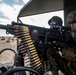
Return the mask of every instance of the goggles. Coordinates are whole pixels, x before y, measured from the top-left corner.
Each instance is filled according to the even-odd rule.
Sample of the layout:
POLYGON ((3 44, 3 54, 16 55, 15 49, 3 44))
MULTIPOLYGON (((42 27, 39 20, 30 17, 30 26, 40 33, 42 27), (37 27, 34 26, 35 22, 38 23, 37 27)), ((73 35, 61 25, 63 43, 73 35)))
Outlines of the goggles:
POLYGON ((55 22, 51 22, 48 24, 53 25, 57 25, 57 23, 55 22))

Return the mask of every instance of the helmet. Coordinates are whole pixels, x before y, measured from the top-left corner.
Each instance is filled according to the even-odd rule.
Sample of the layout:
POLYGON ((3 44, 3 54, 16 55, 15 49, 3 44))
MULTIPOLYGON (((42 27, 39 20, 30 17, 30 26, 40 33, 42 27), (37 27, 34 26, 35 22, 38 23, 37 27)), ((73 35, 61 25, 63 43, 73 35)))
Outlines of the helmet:
POLYGON ((62 19, 61 18, 57 16, 53 16, 48 22, 49 26, 51 24, 49 23, 53 21, 56 22, 58 26, 62 26, 62 19))
POLYGON ((73 11, 69 13, 67 17, 67 22, 70 23, 76 22, 76 11, 73 11))

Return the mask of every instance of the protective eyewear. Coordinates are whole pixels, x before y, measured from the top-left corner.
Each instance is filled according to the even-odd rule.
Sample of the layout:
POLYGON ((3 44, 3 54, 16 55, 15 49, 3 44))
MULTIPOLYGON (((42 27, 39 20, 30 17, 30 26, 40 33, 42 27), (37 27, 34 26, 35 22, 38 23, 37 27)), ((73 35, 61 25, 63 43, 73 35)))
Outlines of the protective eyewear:
POLYGON ((50 22, 50 25, 57 25, 57 23, 55 22, 50 22))

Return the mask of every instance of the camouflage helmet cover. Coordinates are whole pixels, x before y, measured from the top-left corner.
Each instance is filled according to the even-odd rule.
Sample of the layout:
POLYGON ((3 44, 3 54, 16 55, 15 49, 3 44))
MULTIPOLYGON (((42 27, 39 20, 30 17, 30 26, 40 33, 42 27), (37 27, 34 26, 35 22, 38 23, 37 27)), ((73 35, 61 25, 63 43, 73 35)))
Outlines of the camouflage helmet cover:
POLYGON ((67 22, 69 23, 76 22, 76 11, 73 11, 69 13, 67 17, 67 22))

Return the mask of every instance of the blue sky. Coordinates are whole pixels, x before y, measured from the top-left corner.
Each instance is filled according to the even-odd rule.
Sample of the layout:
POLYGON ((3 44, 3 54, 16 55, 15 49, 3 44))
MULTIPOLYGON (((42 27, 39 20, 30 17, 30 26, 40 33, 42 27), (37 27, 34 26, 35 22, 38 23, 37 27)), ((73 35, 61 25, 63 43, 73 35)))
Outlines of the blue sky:
MULTIPOLYGON (((11 24, 12 21, 16 21, 15 22, 17 21, 17 16, 20 10, 29 0, 0 0, 0 24, 11 24)), ((23 18, 22 19, 23 23, 34 25, 38 26, 47 27, 48 28, 49 27, 48 22, 49 19, 53 16, 58 16, 62 18, 64 21, 63 17, 64 19, 64 16, 63 11, 59 11, 55 12, 54 13, 52 12, 51 14, 51 12, 43 14, 31 16, 23 18)), ((0 36, 7 35, 4 33, 6 32, 0 29, 0 36)), ((25 11, 25 13, 26 13, 26 12, 25 11)))

